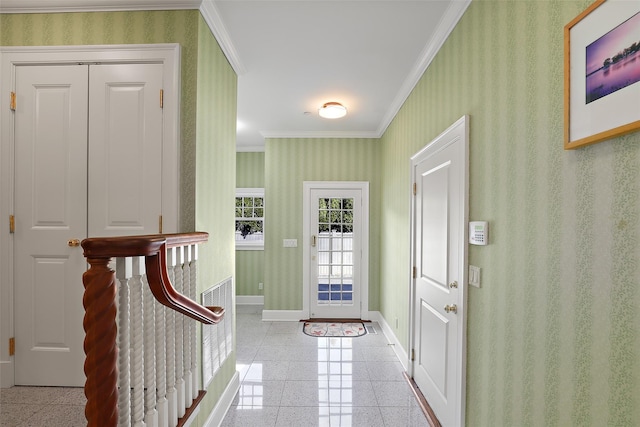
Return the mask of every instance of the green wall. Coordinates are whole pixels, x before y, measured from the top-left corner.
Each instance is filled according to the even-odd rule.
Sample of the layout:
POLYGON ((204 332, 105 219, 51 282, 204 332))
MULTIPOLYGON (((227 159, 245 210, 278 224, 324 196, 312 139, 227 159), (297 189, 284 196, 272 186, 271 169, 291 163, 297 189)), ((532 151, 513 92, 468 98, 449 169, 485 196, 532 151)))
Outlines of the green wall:
POLYGON ((378 268, 380 260, 379 250, 380 208, 380 156, 379 141, 375 139, 267 139, 265 155, 265 195, 268 212, 265 227, 265 310, 301 310, 303 306, 302 295, 303 274, 302 270, 303 236, 302 218, 303 198, 303 181, 368 181, 370 185, 370 213, 369 310, 379 310, 379 279, 378 268), (298 240, 298 248, 282 248, 282 241, 286 238, 298 240))
MULTIPOLYGON (((234 243, 235 207, 235 177, 237 90, 237 77, 204 20, 198 14, 197 113, 196 139, 195 212, 195 229, 206 231, 210 234, 209 242, 203 246, 199 255, 199 270, 198 285, 201 291, 234 275, 235 271, 234 243)), ((198 416, 199 423, 203 426, 229 382, 236 372, 235 351, 225 362, 209 387, 198 416)), ((235 323, 234 315, 227 319, 235 323)))
MULTIPOLYGON (((0 45, 9 46, 176 43, 181 44, 181 211, 181 231, 206 231, 210 233, 210 242, 202 246, 200 254, 199 285, 200 291, 234 274, 233 211, 234 202, 236 102, 237 79, 220 48, 197 10, 176 11, 32 14, 0 14, 0 45)), ((235 372, 235 356, 231 356, 210 386, 198 416, 197 425, 202 425, 235 372)))
POLYGON ((592 1, 490 1, 475 0, 465 14, 382 138, 381 311, 386 319, 403 319, 398 335, 406 348, 408 340, 407 310, 409 274, 406 261, 409 257, 409 157, 463 115, 470 114, 470 219, 491 221, 491 243, 486 247, 470 247, 470 263, 482 267, 482 287, 468 290, 467 426, 637 426, 640 421, 640 217, 640 132, 573 151, 563 151, 563 27, 592 1))
MULTIPOLYGON (((236 295, 247 296, 263 295, 264 291, 259 289, 258 284, 264 282, 264 250, 236 250, 236 295)), ((236 155, 236 186, 239 188, 264 188, 265 176, 265 152, 238 152, 236 155)), ((268 222, 268 204, 266 213, 268 222)))

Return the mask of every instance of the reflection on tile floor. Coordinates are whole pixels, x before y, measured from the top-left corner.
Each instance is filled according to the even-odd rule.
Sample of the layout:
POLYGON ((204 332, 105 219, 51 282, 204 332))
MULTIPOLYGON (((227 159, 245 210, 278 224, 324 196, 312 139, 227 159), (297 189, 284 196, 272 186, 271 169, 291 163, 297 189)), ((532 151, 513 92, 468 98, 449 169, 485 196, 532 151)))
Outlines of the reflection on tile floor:
MULTIPOLYGON (((402 374, 403 368, 378 325, 374 324, 378 333, 355 338, 318 338, 305 335, 300 322, 261 322, 261 308, 241 306, 237 311, 237 368, 240 372, 241 384, 240 390, 221 426, 256 427, 283 426, 290 427, 333 426, 350 427, 383 427, 428 426, 427 422, 402 374)), ((39 387, 14 387, 0 390, 0 425, 4 427, 74 427, 87 426, 84 414, 85 396, 82 388, 39 387)))
POLYGON ((278 426, 294 427, 301 426, 383 427, 428 426, 427 422, 402 374, 403 368, 378 325, 373 323, 378 333, 354 338, 321 338, 304 335, 300 322, 261 322, 261 307, 239 306, 237 312, 237 365, 241 381, 240 390, 221 426, 259 427, 278 426))

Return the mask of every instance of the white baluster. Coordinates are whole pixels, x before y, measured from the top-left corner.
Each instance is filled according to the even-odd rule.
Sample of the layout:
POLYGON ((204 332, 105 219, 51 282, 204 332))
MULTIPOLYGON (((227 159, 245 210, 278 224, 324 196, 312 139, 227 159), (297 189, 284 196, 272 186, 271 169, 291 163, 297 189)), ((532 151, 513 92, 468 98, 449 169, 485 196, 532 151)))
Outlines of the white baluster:
POLYGON ((119 282, 118 295, 117 319, 118 349, 118 366, 119 370, 118 381, 118 389, 119 387, 118 400, 119 426, 131 426, 131 414, 130 410, 131 402, 130 389, 130 341, 129 330, 130 326, 129 315, 129 280, 132 274, 132 269, 131 258, 116 258, 116 276, 119 282))
POLYGON ((146 275, 142 275, 144 303, 144 371, 145 393, 145 415, 144 419, 147 426, 157 427, 158 423, 158 413, 156 409, 156 376, 155 371, 156 367, 155 356, 155 310, 154 305, 155 301, 148 284, 146 275))
POLYGON ((144 426, 144 394, 143 349, 143 312, 142 283, 141 276, 143 272, 144 264, 144 257, 134 257, 132 260, 133 276, 130 282, 131 294, 131 339, 132 343, 131 360, 131 367, 133 388, 132 407, 132 422, 135 427, 144 426))
MULTIPOLYGON (((200 376, 199 374, 197 360, 197 327, 195 322, 191 322, 191 370, 193 378, 192 387, 192 394, 195 400, 198 395, 199 387, 198 380, 200 376)), ((198 245, 191 245, 190 279, 191 297, 195 300, 197 300, 197 263, 196 263, 198 252, 198 245)))
POLYGON ((156 383, 158 422, 158 427, 169 427, 168 420, 168 401, 166 397, 166 346, 165 315, 166 308, 156 301, 154 304, 155 312, 155 321, 156 325, 155 330, 156 362, 156 383))
MULTIPOLYGON (((180 418, 185 415, 185 385, 183 377, 184 377, 184 363, 183 322, 183 316, 178 314, 175 318, 175 326, 176 372, 176 384, 178 407, 178 414, 180 418)), ((178 293, 183 293, 183 270, 182 270, 184 262, 184 247, 176 247, 177 262, 175 268, 175 278, 174 287, 178 293)))
MULTIPOLYGON (((173 426, 177 425, 178 419, 177 395, 175 385, 176 385, 175 348, 175 311, 167 308, 165 312, 166 330, 166 373, 168 409, 168 414, 169 426, 173 426)), ((176 252, 174 248, 167 249, 167 268, 171 283, 175 283, 175 275, 174 268, 176 264, 176 252)))
MULTIPOLYGON (((185 317, 183 325, 184 358, 183 364, 184 368, 185 394, 185 406, 190 407, 195 397, 192 392, 192 385, 191 356, 191 324, 193 320, 185 317)), ((185 253, 183 269, 183 294, 192 299, 190 282, 191 276, 190 272, 191 246, 184 247, 185 253)))

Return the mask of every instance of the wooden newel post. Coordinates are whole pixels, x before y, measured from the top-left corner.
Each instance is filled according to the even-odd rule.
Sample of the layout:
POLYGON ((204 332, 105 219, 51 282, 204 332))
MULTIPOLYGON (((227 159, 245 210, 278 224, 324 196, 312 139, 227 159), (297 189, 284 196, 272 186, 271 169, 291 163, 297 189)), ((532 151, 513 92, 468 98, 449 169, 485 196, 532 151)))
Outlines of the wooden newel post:
POLYGON ((118 370, 117 366, 118 350, 116 344, 117 327, 116 322, 116 287, 115 272, 108 267, 111 257, 88 257, 89 269, 83 275, 84 292, 83 303, 85 314, 83 324, 85 332, 84 349, 86 356, 84 371, 86 376, 85 393, 87 400, 85 412, 89 427, 103 427, 118 426, 118 392, 117 388, 118 370))

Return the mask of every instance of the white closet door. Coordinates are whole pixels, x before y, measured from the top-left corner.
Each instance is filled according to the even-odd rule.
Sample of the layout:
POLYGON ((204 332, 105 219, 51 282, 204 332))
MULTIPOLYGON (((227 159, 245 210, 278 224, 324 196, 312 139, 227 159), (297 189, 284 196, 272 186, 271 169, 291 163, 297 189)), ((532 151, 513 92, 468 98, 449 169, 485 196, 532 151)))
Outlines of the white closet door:
POLYGON ((15 383, 21 385, 80 386, 84 384, 83 319, 83 287, 81 278, 86 266, 81 247, 74 245, 86 237, 87 171, 87 66, 67 65, 63 66, 16 66, 15 159, 15 207, 16 227, 14 241, 14 288, 16 352, 15 357, 15 383))
POLYGON ((162 145, 162 110, 160 102, 163 74, 163 64, 110 64, 90 66, 89 103, 90 115, 89 132, 89 156, 88 211, 89 225, 88 232, 90 237, 158 233, 161 209, 162 145))

